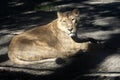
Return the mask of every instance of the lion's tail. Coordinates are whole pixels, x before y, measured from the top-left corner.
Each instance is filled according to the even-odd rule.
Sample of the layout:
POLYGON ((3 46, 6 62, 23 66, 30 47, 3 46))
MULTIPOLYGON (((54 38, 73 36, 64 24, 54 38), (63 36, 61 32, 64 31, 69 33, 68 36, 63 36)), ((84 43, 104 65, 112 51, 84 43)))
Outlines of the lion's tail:
POLYGON ((8 53, 8 55, 11 61, 15 63, 15 64, 24 65, 36 64, 39 63, 52 62, 56 60, 56 58, 47 59, 36 61, 32 61, 24 60, 20 59, 13 54, 9 55, 8 53))

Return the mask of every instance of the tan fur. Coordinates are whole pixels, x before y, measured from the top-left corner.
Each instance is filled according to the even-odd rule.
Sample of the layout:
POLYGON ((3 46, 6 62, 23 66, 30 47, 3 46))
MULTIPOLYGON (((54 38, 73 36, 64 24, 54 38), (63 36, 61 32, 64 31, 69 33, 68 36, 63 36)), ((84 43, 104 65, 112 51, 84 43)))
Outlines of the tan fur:
POLYGON ((71 37, 71 36, 75 36, 77 29, 76 29, 78 25, 79 19, 79 11, 75 9, 73 11, 61 12, 57 12, 58 18, 50 23, 46 25, 37 27, 30 30, 26 31, 21 34, 14 36, 9 46, 9 48, 8 55, 11 61, 17 64, 25 65, 38 63, 42 61, 42 60, 55 58, 62 57, 60 58, 65 58, 71 56, 72 56, 78 52, 78 51, 83 50, 87 50, 90 43, 88 42, 80 43, 76 43, 71 37))

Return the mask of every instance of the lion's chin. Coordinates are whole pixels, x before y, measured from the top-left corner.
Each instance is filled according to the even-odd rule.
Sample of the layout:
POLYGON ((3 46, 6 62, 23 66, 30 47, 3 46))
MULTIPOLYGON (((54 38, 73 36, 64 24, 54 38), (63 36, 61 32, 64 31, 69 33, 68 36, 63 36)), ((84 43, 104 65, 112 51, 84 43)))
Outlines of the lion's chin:
POLYGON ((69 36, 72 37, 76 36, 76 34, 74 33, 70 33, 69 36))

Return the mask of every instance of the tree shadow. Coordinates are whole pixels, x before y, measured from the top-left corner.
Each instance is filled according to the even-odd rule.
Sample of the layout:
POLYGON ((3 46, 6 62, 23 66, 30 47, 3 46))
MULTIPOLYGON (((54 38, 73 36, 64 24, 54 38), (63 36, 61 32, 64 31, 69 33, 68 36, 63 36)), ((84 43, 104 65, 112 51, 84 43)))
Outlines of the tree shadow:
MULTIPOLYGON (((109 38, 105 39, 105 40, 101 38, 97 39, 93 36, 90 38, 88 39, 91 39, 96 42, 100 40, 100 41, 104 41, 103 46, 104 44, 104 48, 100 48, 96 50, 94 50, 94 49, 88 52, 80 53, 74 56, 70 63, 63 66, 63 67, 52 70, 55 71, 51 74, 47 75, 35 75, 34 73, 30 73, 19 71, 2 70, 1 68, 0 73, 0 79, 7 80, 11 78, 11 79, 16 80, 16 79, 21 80, 32 79, 39 80, 37 79, 46 80, 67 80, 65 79, 74 80, 81 80, 79 79, 86 80, 86 79, 89 80, 97 79, 101 80, 109 78, 110 77, 105 77, 101 78, 100 76, 92 76, 84 77, 84 74, 88 73, 97 72, 95 73, 99 72, 97 69, 98 66, 103 62, 104 62, 105 58, 119 51, 120 47, 120 33, 110 33, 109 38)), ((117 21, 120 19, 120 10, 119 12, 120 3, 118 2, 114 2, 116 3, 100 4, 95 5, 89 4, 84 4, 84 7, 80 8, 79 9, 81 13, 81 15, 85 15, 86 16, 81 16, 81 20, 79 28, 79 34, 86 33, 86 32, 89 33, 96 31, 111 31, 115 29, 119 29, 119 27, 120 23, 118 22, 114 22, 114 20, 118 19, 117 21), (116 19, 110 19, 112 20, 107 19, 106 21, 107 25, 101 25, 103 24, 95 21, 98 19, 105 18, 108 17, 113 17, 116 19)), ((28 10, 21 8, 20 14, 18 15, 17 16, 18 17, 17 20, 15 15, 10 18, 6 18, 8 19, 11 19, 6 22, 2 21, 5 25, 7 22, 8 26, 5 27, 5 26, 0 27, 0 29, 7 29, 11 31, 23 29, 27 29, 33 27, 37 25, 42 25, 47 23, 56 18, 55 13, 56 12, 47 12, 43 11, 35 12, 27 14, 24 14, 22 13, 28 11, 37 4, 37 2, 32 2, 34 1, 30 0, 30 3, 26 1, 26 2, 29 6, 28 10), (19 24, 26 24, 27 23, 26 19, 24 19, 25 17, 31 19, 28 23, 32 23, 22 27, 21 25, 19 27, 19 24), (31 25, 34 24, 36 25, 28 27, 28 25, 31 25), (13 23, 15 24, 10 26, 9 24, 13 24, 13 23), (33 4, 33 6, 30 5, 33 4), (32 18, 33 16, 34 16, 34 18, 32 18), (37 18, 35 18, 35 17, 39 17, 37 18), (47 18, 49 17, 50 19, 47 18), (17 22, 15 21, 18 20, 17 22), (24 18, 21 18, 22 17, 24 18)), ((0 63, 4 62, 4 61, 8 60, 7 54, 5 53, 6 54, 0 55, 0 63)), ((29 66, 29 68, 25 68, 27 66, 24 66, 24 70, 25 69, 39 71, 48 71, 51 69, 34 69, 29 66)), ((69 1, 64 4, 76 2, 75 1, 67 0, 69 1)), ((120 78, 120 77, 114 77, 114 80, 119 80, 120 78)), ((4 47, 8 45, 8 43, 6 44, 2 44, 2 47, 4 47)), ((10 66, 8 64, 8 67, 15 68, 14 65, 10 66)), ((65 2, 63 1, 59 2, 61 3, 58 2, 58 4, 62 4, 65 2)), ((84 0, 83 0, 79 2, 82 4, 83 4, 84 0)), ((44 1, 42 0, 42 2, 38 2, 41 3, 45 1, 45 0, 44 1)), ((55 4, 57 2, 55 2, 51 4, 55 4)), ((103 36, 107 33, 105 32, 106 33, 101 36, 103 36)), ((16 9, 18 8, 16 7, 15 7, 16 9)), ((37 65, 40 66, 42 65, 37 65)), ((112 72, 115 73, 117 72, 112 72)), ((14 15, 13 13, 12 15, 14 15)), ((91 37, 90 35, 89 37, 91 37)), ((99 44, 98 45, 99 47, 99 44)), ((6 66, 7 68, 7 65, 6 66)), ((119 75, 119 72, 118 73, 119 75)), ((5 20, 6 21, 6 19, 5 20)))
MULTIPOLYGON (((93 49, 92 51, 85 53, 81 54, 81 53, 78 55, 76 55, 74 60, 68 65, 63 67, 65 68, 58 70, 57 69, 57 73, 61 72, 59 73, 61 74, 65 77, 68 77, 68 80, 70 77, 70 80, 82 80, 80 79, 85 80, 83 79, 87 80, 85 79, 90 80, 96 79, 103 80, 104 78, 105 77, 95 76, 84 76, 84 74, 90 74, 94 72, 99 73, 99 70, 98 72, 97 68, 99 65, 100 64, 103 62, 104 62, 105 58, 111 55, 116 53, 116 52, 120 50, 117 48, 120 48, 120 41, 119 43, 120 37, 119 39, 120 34, 115 34, 117 35, 113 35, 112 38, 105 43, 104 42, 105 47, 98 50, 99 49, 95 50, 93 49), (68 76, 69 74, 69 78, 68 76)), ((116 72, 113 72, 114 75, 114 73, 116 74, 120 74, 119 70, 118 72, 114 71, 116 72)), ((113 73, 108 73, 109 71, 105 73, 111 74, 113 73)), ((110 77, 108 76, 106 76, 106 79, 110 77)), ((119 80, 119 78, 117 79, 113 79, 115 80, 119 80)), ((65 78, 60 78, 63 79, 65 78)), ((117 54, 119 54, 118 52, 117 54)), ((101 70, 100 72, 102 72, 101 70)))

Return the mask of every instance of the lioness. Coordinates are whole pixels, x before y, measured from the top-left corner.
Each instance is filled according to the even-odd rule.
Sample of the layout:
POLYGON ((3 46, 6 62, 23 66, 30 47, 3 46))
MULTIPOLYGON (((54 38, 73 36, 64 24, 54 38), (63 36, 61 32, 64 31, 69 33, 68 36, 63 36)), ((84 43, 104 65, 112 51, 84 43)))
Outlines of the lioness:
POLYGON ((89 42, 78 43, 74 41, 71 37, 76 36, 78 23, 79 21, 79 10, 77 9, 75 9, 71 11, 61 12, 57 12, 57 14, 58 18, 54 20, 50 23, 49 24, 37 27, 24 32, 21 34, 14 36, 9 46, 9 48, 8 55, 11 61, 17 64, 25 65, 39 63, 45 60, 54 58, 58 58, 58 57, 62 58, 66 58, 70 56, 75 55, 78 51, 83 50, 87 50, 89 45, 89 42))

